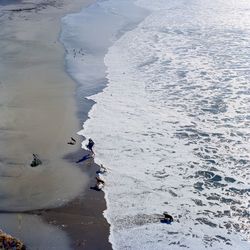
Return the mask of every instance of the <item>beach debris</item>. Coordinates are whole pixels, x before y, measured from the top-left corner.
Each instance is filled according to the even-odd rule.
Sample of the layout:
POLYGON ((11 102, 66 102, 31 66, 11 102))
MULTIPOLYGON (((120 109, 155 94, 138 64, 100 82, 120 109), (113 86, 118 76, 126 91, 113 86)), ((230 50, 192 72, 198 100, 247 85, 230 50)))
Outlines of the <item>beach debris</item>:
POLYGON ((75 145, 76 143, 76 141, 72 136, 71 139, 67 144, 71 145, 75 145))
POLYGON ((82 158, 75 162, 78 163, 79 163, 89 159, 93 158, 92 154, 88 154, 82 157, 82 158))
POLYGON ((1 230, 0 231, 0 249, 7 250, 25 250, 26 248, 24 244, 24 243, 17 239, 12 236, 5 233, 1 230))
POLYGON ((87 149, 89 149, 94 155, 93 148, 94 144, 95 144, 93 140, 90 138, 89 139, 87 146, 86 144, 87 149))
POLYGON ((42 164, 42 162, 39 158, 37 154, 33 154, 33 159, 30 165, 31 167, 35 167, 42 164))
POLYGON ((173 223, 173 217, 166 212, 163 213, 164 217, 165 218, 161 219, 161 223, 171 224, 172 221, 173 223))

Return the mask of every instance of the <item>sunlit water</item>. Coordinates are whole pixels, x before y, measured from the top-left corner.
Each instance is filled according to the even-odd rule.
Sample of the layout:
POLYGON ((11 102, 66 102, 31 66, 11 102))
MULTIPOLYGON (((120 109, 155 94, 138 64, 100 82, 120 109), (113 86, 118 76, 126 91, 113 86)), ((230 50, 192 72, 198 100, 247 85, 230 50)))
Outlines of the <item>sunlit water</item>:
MULTIPOLYGON (((89 115, 90 119, 86 121, 80 133, 87 137, 91 137, 95 142, 96 161, 107 166, 110 170, 106 177, 105 195, 108 207, 104 214, 111 224, 111 239, 114 249, 237 249, 241 250, 250 248, 250 235, 249 202, 250 180, 249 176, 250 150, 250 114, 250 87, 250 1, 222 1, 140 0, 137 4, 152 11, 134 30, 125 32, 110 48, 105 57, 108 85, 102 92, 89 98, 96 102, 89 115), (165 210, 176 219, 171 225, 160 223, 160 217, 165 210)), ((80 67, 75 67, 70 74, 79 76, 83 72, 80 67)), ((116 8, 105 8, 106 13, 113 11, 118 17, 121 12, 116 8)), ((78 82, 85 81, 78 77, 78 82)), ((120 4, 125 1, 115 1, 120 4)))

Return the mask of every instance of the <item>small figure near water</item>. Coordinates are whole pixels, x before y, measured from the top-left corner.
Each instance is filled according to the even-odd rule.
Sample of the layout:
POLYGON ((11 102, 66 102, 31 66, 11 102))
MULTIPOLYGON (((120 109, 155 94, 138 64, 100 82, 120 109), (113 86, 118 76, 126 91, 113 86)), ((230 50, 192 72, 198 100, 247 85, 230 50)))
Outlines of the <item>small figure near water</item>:
POLYGON ((98 181, 94 187, 90 187, 90 189, 92 189, 96 191, 101 191, 104 186, 105 185, 99 182, 98 181))
POLYGON ((37 154, 33 154, 33 159, 31 164, 30 165, 31 167, 35 167, 42 164, 42 162, 39 158, 37 154))
POLYGON ((105 182, 101 177, 100 173, 97 173, 96 178, 95 176, 97 183, 100 183, 104 185, 105 183, 105 182))
POLYGON ((161 223, 171 224, 173 221, 174 220, 173 217, 166 212, 163 213, 164 217, 165 218, 161 219, 161 223))
POLYGON ((88 143, 86 146, 94 155, 93 147, 95 143, 94 142, 90 137, 88 143))
POLYGON ((105 181, 101 178, 101 174, 100 171, 97 171, 97 174, 95 178, 96 180, 96 185, 94 187, 90 187, 90 189, 92 189, 96 191, 101 191, 103 188, 105 184, 105 181))
POLYGON ((103 174, 107 172, 107 168, 102 165, 104 164, 100 164, 100 170, 98 172, 103 174))
MULTIPOLYGON (((82 158, 75 162, 78 163, 79 163, 89 159, 94 158, 94 154, 95 155, 93 151, 93 149, 94 143, 92 139, 89 139, 88 144, 85 146, 92 152, 88 154, 83 156, 82 158)), ((72 138, 70 139, 75 139, 73 138, 72 138)))
POLYGON ((76 144, 76 140, 72 137, 71 138, 71 142, 70 140, 67 144, 71 145, 75 145, 76 144))

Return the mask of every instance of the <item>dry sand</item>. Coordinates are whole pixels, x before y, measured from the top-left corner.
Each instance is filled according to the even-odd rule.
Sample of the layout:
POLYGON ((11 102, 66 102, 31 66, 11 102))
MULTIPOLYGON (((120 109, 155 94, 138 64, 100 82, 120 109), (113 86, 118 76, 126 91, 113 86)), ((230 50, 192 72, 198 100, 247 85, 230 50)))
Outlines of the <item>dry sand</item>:
POLYGON ((6 15, 1 22, 0 39, 0 79, 1 83, 0 100, 0 174, 1 178, 0 187, 1 193, 7 198, 1 200, 0 210, 27 210, 49 206, 54 206, 73 197, 82 190, 85 178, 81 171, 62 159, 64 155, 74 151, 76 147, 70 147, 67 142, 71 136, 76 137, 76 133, 79 129, 79 123, 76 117, 76 107, 74 97, 75 85, 64 71, 63 59, 64 51, 58 40, 60 29, 60 18, 63 14, 79 9, 81 5, 89 3, 82 0, 69 5, 70 1, 58 1, 61 5, 57 5, 57 1, 42 1, 45 4, 40 4, 41 1, 25 1, 22 5, 8 5, 4 7, 6 15), (42 167, 31 169, 32 153, 38 154, 43 162, 42 167), (37 3, 31 6, 31 2, 37 3), (8 13, 8 20, 5 19, 8 13))
MULTIPOLYGON (((83 198, 82 191, 88 189, 89 181, 89 175, 93 175, 94 171, 85 173, 74 163, 83 152, 74 153, 80 148, 81 139, 76 134, 80 129, 79 121, 76 116, 76 105, 74 97, 75 84, 64 71, 64 50, 58 39, 60 28, 60 19, 65 14, 79 10, 81 6, 89 4, 90 0, 58 1, 54 0, 46 1, 33 0, 31 1, 10 1, 17 4, 7 5, 0 7, 0 136, 0 211, 26 211, 56 207, 74 199, 74 201, 60 208, 59 218, 53 220, 53 216, 59 213, 52 210, 45 213, 48 222, 54 221, 58 225, 66 219, 69 227, 68 232, 80 232, 73 241, 81 240, 85 237, 94 237, 96 228, 92 227, 87 235, 81 235, 81 230, 88 232, 88 226, 70 222, 74 219, 84 223, 84 217, 99 219, 98 230, 102 232, 102 237, 106 239, 103 249, 110 249, 107 239, 108 235, 108 226, 102 215, 105 204, 102 193, 98 193, 93 203, 94 191, 87 191, 83 198), (44 164, 35 168, 30 167, 33 152, 38 154, 44 164), (71 136, 78 140, 77 144, 73 146, 68 145, 67 142, 71 136), (89 207, 93 207, 92 217, 85 214, 89 207), (88 201, 88 208, 83 204, 88 201), (60 217, 61 213, 65 215, 60 217)), ((79 245, 80 250, 86 248, 79 245)))

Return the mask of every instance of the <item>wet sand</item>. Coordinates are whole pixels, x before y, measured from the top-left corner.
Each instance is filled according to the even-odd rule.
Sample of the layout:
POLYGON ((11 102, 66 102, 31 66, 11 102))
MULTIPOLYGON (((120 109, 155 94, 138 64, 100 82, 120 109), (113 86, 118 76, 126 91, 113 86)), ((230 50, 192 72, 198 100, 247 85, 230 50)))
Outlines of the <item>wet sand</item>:
MULTIPOLYGON (((9 14, 8 19, 1 20, 0 67, 1 82, 0 101, 1 108, 0 113, 0 173, 1 177, 0 188, 2 195, 7 199, 1 199, 0 210, 26 210, 42 208, 44 205, 53 207, 70 199, 82 190, 85 177, 80 170, 71 166, 62 159, 63 155, 73 152, 75 148, 67 146, 67 140, 80 129, 75 115, 76 111, 74 96, 74 84, 64 71, 63 59, 64 51, 57 39, 60 31, 60 18, 67 11, 77 9, 76 6, 58 6, 53 0, 53 5, 10 5, 4 7, 12 11, 4 10, 9 14), (42 168, 30 168, 33 153, 38 154, 44 164, 42 168), (16 9, 25 11, 12 12, 16 9), (74 178, 74 186, 70 184, 74 178), (30 12, 25 9, 33 9, 30 12), (33 10, 36 6, 38 10, 33 10)), ((79 9, 81 1, 77 1, 79 9)))
MULTIPOLYGON (((109 249, 108 236, 109 227, 102 215, 105 205, 103 193, 89 190, 90 180, 95 173, 95 169, 83 164, 84 171, 74 162, 87 152, 79 151, 82 138, 76 135, 82 126, 77 118, 77 106, 74 99, 75 91, 75 84, 64 71, 64 50, 58 39, 60 28, 61 17, 67 13, 79 10, 83 6, 92 2, 87 0, 67 1, 36 1, 18 1, 14 4, 1 6, 0 17, 1 28, 0 33, 0 138, 0 211, 5 212, 23 212, 39 210, 38 214, 32 211, 31 216, 42 216, 41 220, 46 221, 65 231, 70 238, 70 245, 79 244, 79 249, 86 249, 80 242, 87 242, 89 250, 92 243, 98 249, 109 249), (30 168, 33 153, 38 154, 43 163, 40 167, 30 168), (72 135, 77 140, 77 144, 72 147, 66 143, 72 135), (44 209, 62 206, 56 209, 44 210, 44 209), (98 242, 94 239, 98 235, 98 242), (95 244, 108 247, 99 247, 95 244)), ((11 226, 6 222, 3 229, 10 233, 18 234, 24 237, 29 231, 11 226)), ((26 222, 29 230, 35 225, 26 222)), ((14 214, 4 214, 5 219, 14 214)), ((32 234, 40 234, 35 229, 32 234)))
MULTIPOLYGON (((101 191, 96 191, 89 188, 95 186, 95 180, 96 172, 100 168, 91 160, 88 161, 81 165, 82 170, 89 176, 90 180, 88 187, 83 194, 64 206, 54 209, 40 211, 42 216, 49 224, 56 225, 67 233, 71 240, 71 245, 72 249, 86 249, 105 250, 112 249, 112 247, 108 240, 109 234, 109 225, 104 217, 102 213, 106 208, 106 203, 104 197, 104 193, 101 191)), ((82 152, 78 151, 78 155, 71 155, 72 159, 81 157, 82 152)))

